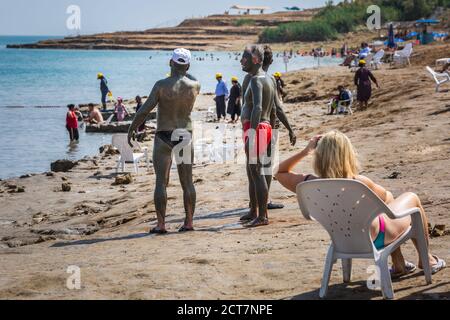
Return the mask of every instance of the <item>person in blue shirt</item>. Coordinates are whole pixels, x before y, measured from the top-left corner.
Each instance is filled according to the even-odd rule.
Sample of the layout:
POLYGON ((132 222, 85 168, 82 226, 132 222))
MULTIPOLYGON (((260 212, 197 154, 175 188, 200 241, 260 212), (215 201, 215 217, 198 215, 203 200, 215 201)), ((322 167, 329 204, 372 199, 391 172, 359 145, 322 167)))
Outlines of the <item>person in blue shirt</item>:
POLYGON ((107 80, 106 79, 102 73, 98 73, 97 78, 99 81, 100 79, 100 89, 102 97, 101 102, 102 102, 103 110, 106 110, 106 98, 108 94, 110 91, 107 84, 108 84, 107 80))
POLYGON ((358 59, 361 60, 367 58, 367 57, 371 52, 371 50, 368 44, 366 43, 362 43, 361 46, 361 48, 359 52, 358 59))
POLYGON ((216 103, 217 119, 219 122, 223 116, 224 121, 225 119, 226 121, 226 100, 228 100, 229 92, 229 91, 226 84, 222 79, 223 78, 221 73, 217 73, 216 76, 217 81, 218 81, 215 92, 215 97, 214 99, 216 103))

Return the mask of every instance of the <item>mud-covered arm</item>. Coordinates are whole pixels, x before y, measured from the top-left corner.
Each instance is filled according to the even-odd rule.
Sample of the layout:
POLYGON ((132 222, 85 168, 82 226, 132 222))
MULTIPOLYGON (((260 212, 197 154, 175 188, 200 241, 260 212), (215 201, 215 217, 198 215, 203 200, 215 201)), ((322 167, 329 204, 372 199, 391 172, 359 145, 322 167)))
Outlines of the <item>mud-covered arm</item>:
POLYGON ((129 128, 128 135, 128 141, 131 146, 131 140, 134 139, 134 134, 137 128, 144 123, 147 117, 155 108, 158 104, 159 100, 159 94, 160 88, 158 83, 156 83, 149 97, 143 105, 136 114, 132 123, 129 128))
POLYGON ((285 126, 289 133, 290 141, 290 142, 293 147, 296 143, 296 137, 287 117, 283 109, 283 106, 278 94, 275 94, 275 99, 274 97, 275 102, 276 116, 284 126, 285 126))
POLYGON ((252 79, 251 83, 250 81, 250 86, 252 91, 253 103, 253 107, 251 117, 251 128, 255 130, 255 133, 261 121, 262 110, 263 88, 262 83, 257 79, 252 79))

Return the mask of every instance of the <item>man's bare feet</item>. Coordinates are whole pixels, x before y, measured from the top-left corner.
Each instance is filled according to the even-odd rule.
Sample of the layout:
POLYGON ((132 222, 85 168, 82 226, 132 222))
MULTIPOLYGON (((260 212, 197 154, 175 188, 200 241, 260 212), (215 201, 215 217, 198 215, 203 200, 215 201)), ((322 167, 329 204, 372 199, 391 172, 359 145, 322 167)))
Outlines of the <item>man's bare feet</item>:
POLYGON ((257 215, 250 212, 250 213, 247 214, 241 217, 240 220, 242 222, 249 222, 255 219, 256 217, 257 219, 257 215))
POLYGON ((164 228, 156 227, 152 229, 151 229, 149 233, 152 234, 158 234, 162 235, 163 234, 167 234, 167 230, 164 228))
POLYGON ((188 226, 184 225, 185 226, 182 226, 179 230, 180 233, 189 232, 195 231, 193 227, 192 226, 188 226))
POLYGON ((269 221, 268 218, 257 217, 257 218, 252 221, 244 226, 247 228, 253 228, 262 226, 266 226, 269 225, 269 221))

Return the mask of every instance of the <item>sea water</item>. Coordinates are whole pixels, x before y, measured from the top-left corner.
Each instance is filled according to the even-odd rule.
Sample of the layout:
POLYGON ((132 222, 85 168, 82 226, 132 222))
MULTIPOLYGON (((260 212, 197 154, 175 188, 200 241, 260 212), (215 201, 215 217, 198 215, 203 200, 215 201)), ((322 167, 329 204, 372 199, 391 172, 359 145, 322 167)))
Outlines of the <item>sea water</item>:
MULTIPOLYGON (((97 153, 100 146, 111 142, 111 136, 104 134, 88 134, 81 131, 80 144, 70 146, 65 126, 66 105, 70 103, 76 104, 93 102, 100 103, 99 82, 96 77, 98 72, 102 72, 108 80, 110 89, 115 97, 133 98, 137 95, 148 95, 156 81, 165 77, 169 71, 170 52, 145 50, 139 51, 54 50, 6 49, 6 44, 30 43, 51 37, 8 37, 0 36, 0 178, 7 178, 29 173, 49 171, 50 162, 64 158, 73 160, 97 153)), ((213 92, 216 84, 215 74, 220 71, 229 85, 232 75, 243 79, 244 75, 240 66, 239 55, 230 52, 193 52, 193 59, 190 72, 201 81, 203 93, 213 92)), ((311 57, 296 57, 290 61, 288 68, 294 70, 313 67, 316 60, 311 57)), ((275 59, 272 71, 284 71, 285 67, 281 55, 275 59)), ((320 65, 337 64, 337 59, 323 58, 320 65)))

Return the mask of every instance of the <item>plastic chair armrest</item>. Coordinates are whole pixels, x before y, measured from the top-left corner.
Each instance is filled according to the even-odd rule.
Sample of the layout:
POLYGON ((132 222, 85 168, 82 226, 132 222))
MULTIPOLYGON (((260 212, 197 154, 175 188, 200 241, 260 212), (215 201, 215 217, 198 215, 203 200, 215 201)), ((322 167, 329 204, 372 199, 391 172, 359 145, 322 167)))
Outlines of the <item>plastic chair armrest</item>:
POLYGON ((416 207, 417 208, 412 208, 405 211, 399 213, 395 213, 393 212, 394 219, 399 219, 404 218, 408 216, 412 216, 414 214, 419 213, 420 215, 420 209, 416 207))

